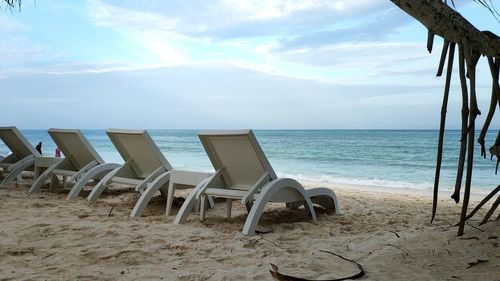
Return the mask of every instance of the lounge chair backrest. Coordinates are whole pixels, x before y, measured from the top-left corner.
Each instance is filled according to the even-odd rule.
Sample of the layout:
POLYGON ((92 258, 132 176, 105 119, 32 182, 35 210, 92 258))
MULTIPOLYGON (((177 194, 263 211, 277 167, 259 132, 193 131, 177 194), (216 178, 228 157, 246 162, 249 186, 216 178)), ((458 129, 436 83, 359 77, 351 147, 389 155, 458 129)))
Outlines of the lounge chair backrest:
POLYGON ((167 171, 173 169, 167 160, 146 130, 132 130, 108 129, 107 134, 122 157, 125 162, 133 161, 131 167, 138 176, 144 178, 148 176, 159 168, 163 166, 167 171))
POLYGON ((212 164, 216 170, 223 168, 222 173, 223 178, 229 188, 244 189, 251 189, 267 171, 270 179, 278 178, 277 177, 269 162, 251 130, 231 130, 229 131, 207 131, 199 133, 199 137, 207 153, 212 164))
POLYGON ((71 156, 70 162, 76 170, 80 170, 92 161, 95 161, 100 164, 104 164, 105 162, 81 132, 80 130, 72 129, 58 129, 52 128, 48 130, 49 134, 54 141, 57 146, 66 157, 71 156))
POLYGON ((0 138, 16 157, 19 160, 31 155, 41 156, 39 152, 33 147, 21 133, 17 128, 12 126, 13 127, 0 127, 0 138))

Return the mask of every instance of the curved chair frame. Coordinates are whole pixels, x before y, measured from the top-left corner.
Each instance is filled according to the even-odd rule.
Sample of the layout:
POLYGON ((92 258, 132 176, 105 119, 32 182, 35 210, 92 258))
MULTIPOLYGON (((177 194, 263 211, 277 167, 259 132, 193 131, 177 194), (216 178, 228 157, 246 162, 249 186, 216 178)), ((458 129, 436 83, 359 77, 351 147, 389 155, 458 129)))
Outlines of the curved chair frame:
POLYGON ((45 181, 46 180, 48 179, 54 169, 56 169, 61 162, 56 162, 48 167, 44 172, 37 177, 37 178, 32 184, 29 190, 29 193, 35 193, 40 191, 41 187, 45 181))
MULTIPOLYGON (((83 169, 73 175, 70 179, 70 181, 75 183, 67 197, 67 200, 76 198, 80 192, 88 182, 92 179, 97 179, 102 178, 103 174, 107 173, 115 168, 120 165, 112 163, 99 164, 96 162, 92 162, 83 169)), ((30 193, 35 193, 40 192, 41 187, 46 180, 51 176, 53 171, 63 164, 63 160, 62 162, 55 163, 49 167, 35 180, 29 190, 30 193)))
POLYGON ((108 183, 116 173, 118 173, 122 167, 123 166, 119 166, 104 176, 92 190, 89 195, 88 194, 87 200, 92 203, 96 201, 97 199, 107 187, 108 183))
POLYGON ((242 231, 244 235, 251 235, 255 234, 255 229, 261 217, 265 207, 268 202, 290 202, 305 201, 307 205, 306 210, 308 210, 313 220, 316 221, 316 215, 312 203, 303 186, 294 179, 286 178, 279 178, 270 182, 263 187, 260 194, 257 197, 249 213, 242 231))
POLYGON ((197 206, 199 206, 198 202, 199 192, 204 190, 209 184, 213 183, 218 176, 216 172, 215 174, 206 179, 198 184, 188 196, 183 204, 180 209, 173 223, 176 224, 184 224, 188 217, 190 212, 197 206))
POLYGON ((7 168, 7 171, 9 171, 9 174, 4 178, 0 184, 0 188, 2 188, 6 187, 9 183, 13 181, 25 170, 31 166, 33 166, 36 158, 35 155, 30 155, 12 165, 7 168))
POLYGON ((70 200, 76 198, 83 189, 86 184, 92 179, 99 179, 101 178, 115 169, 121 165, 113 163, 106 163, 104 164, 98 165, 90 169, 78 179, 75 184, 72 188, 67 197, 66 200, 70 200))
MULTIPOLYGON (((147 185, 146 189, 141 195, 139 199, 135 205, 130 215, 131 219, 132 218, 140 217, 144 211, 145 208, 149 202, 153 197, 157 191, 164 186, 169 182, 170 178, 171 170, 157 177, 154 181, 147 185)), ((166 191, 162 191, 162 194, 169 192, 165 190, 166 191)))
MULTIPOLYGON (((127 165, 121 165, 116 168, 110 172, 104 177, 99 182, 93 189, 87 198, 90 203, 96 202, 100 195, 107 189, 108 185, 115 175, 127 167, 127 165)), ((160 167, 139 183, 135 185, 135 190, 142 194, 147 187, 147 185, 153 181, 159 176, 167 172, 164 167, 160 167)))
MULTIPOLYGON (((207 173, 181 170, 177 170, 173 169, 159 176, 153 181, 147 184, 147 188, 142 193, 139 199, 135 205, 130 215, 131 218, 140 217, 143 213, 146 206, 159 190, 166 199, 166 215, 168 216, 171 210, 174 197, 175 189, 180 188, 184 189, 187 188, 194 187, 201 182, 205 181, 208 175, 207 173)), ((208 200, 211 207, 215 206, 212 197, 209 196, 208 200)))

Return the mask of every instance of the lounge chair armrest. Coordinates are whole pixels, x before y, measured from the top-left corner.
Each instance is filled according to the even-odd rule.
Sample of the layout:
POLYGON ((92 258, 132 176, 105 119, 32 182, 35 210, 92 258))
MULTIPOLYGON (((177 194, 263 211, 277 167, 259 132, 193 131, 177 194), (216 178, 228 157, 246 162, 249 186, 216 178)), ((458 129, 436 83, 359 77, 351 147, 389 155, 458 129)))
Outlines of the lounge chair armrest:
POLYGON ((96 160, 93 160, 90 162, 77 172, 68 180, 72 182, 73 182, 77 180, 84 174, 91 169, 99 164, 96 160))
POLYGON ((250 202, 253 201, 253 195, 259 192, 262 187, 263 186, 267 183, 269 182, 270 178, 269 174, 266 171, 257 182, 247 193, 242 199, 242 203, 245 205, 250 202))
POLYGON ((214 183, 215 181, 219 179, 219 178, 222 174, 223 168, 222 168, 218 170, 204 181, 203 186, 200 187, 197 192, 194 199, 199 200, 201 195, 205 193, 206 189, 210 187, 210 185, 214 183))
POLYGON ((165 173, 165 172, 169 172, 162 166, 161 166, 147 177, 138 185, 136 186, 135 190, 141 192, 147 188, 147 184, 152 182, 159 176, 165 173))

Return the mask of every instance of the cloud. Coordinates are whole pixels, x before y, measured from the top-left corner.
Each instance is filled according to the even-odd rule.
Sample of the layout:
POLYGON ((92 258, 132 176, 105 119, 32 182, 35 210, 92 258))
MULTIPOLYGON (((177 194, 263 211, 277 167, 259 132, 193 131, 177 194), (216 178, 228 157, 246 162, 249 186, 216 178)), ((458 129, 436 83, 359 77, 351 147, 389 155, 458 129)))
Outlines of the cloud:
POLYGON ((12 20, 7 17, 2 13, 0 13, 0 33, 3 34, 10 34, 17 33, 28 30, 29 29, 28 27, 24 25, 12 20))
POLYGON ((181 47, 175 43, 189 39, 174 31, 178 24, 176 19, 159 14, 140 11, 108 4, 97 0, 92 0, 88 2, 90 7, 88 14, 97 26, 110 28, 123 35, 129 40, 155 55, 160 63, 164 65, 171 65, 186 63, 188 60, 181 47))
POLYGON ((408 16, 394 8, 384 11, 354 25, 343 28, 334 28, 326 30, 317 30, 307 33, 302 34, 291 39, 286 39, 279 42, 280 49, 293 49, 314 47, 318 47, 337 43, 354 42, 369 42, 387 40, 388 36, 397 32, 404 26, 410 23, 413 20, 408 16))
POLYGON ((223 40, 248 37, 293 35, 297 32, 309 32, 355 16, 390 7, 386 2, 381 0, 371 1, 353 1, 339 0, 335 1, 317 0, 310 1, 300 0, 280 0, 260 1, 244 0, 197 1, 188 0, 179 2, 166 1, 162 2, 154 1, 143 3, 138 7, 135 1, 116 2, 93 0, 88 2, 90 7, 90 17, 99 25, 113 26, 122 28, 149 29, 173 32, 187 37, 202 37, 223 40))
MULTIPOLYGON (((103 71, 116 69, 188 64, 215 61, 224 62, 228 61, 237 64, 252 65, 258 69, 270 69, 286 75, 287 63, 294 63, 316 67, 330 66, 333 59, 320 59, 328 52, 342 47, 337 44, 341 40, 370 42, 384 38, 400 26, 402 21, 389 11, 393 10, 392 4, 384 0, 371 1, 281 0, 258 1, 244 0, 193 1, 144 1, 139 4, 135 1, 87 0, 84 15, 94 24, 93 28, 75 26, 76 31, 80 28, 86 32, 97 31, 101 37, 114 33, 123 49, 104 41, 95 55, 79 48, 70 49, 71 41, 51 46, 33 42, 14 22, 0 25, 0 29, 16 30, 10 33, 17 34, 3 40, 0 47, 10 52, 9 59, 0 70, 0 76, 21 72, 56 72, 103 71), (87 57, 106 56, 106 52, 115 52, 114 60, 92 59, 87 57), (96 68, 90 69, 93 64, 96 68)), ((51 4, 59 18, 61 11, 83 12, 66 4, 51 4)), ((82 32, 83 40, 92 42, 92 34, 82 32)))
MULTIPOLYGON (((431 81, 416 81, 412 84, 400 85, 389 82, 383 85, 363 84, 337 84, 272 75, 222 64, 203 64, 113 72, 61 74, 57 75, 37 74, 6 78, 0 84, 0 99, 4 101, 2 122, 25 128, 68 127, 95 128, 117 127, 130 128, 169 128, 173 129, 232 128, 307 128, 311 129, 334 128, 435 128, 438 123, 442 85, 431 81), (16 96, 10 96, 13 88, 16 92, 16 96)), ((449 128, 458 128, 460 120, 458 109, 460 104, 459 95, 455 95, 450 99, 449 128)), ((482 108, 489 101, 480 99, 482 108)))
POLYGON ((272 45, 264 49, 255 50, 262 56, 274 60, 273 64, 278 66, 281 61, 286 71, 296 73, 295 77, 306 77, 339 83, 360 84, 385 84, 389 83, 413 85, 417 81, 425 79, 433 80, 438 59, 439 51, 429 55, 425 48, 425 42, 416 43, 410 42, 405 43, 391 42, 350 42, 327 45, 319 47, 288 49, 274 48, 272 45))
POLYGON ((125 8, 110 4, 97 0, 90 0, 88 3, 89 9, 88 14, 96 25, 118 28, 123 28, 131 30, 139 31, 147 29, 153 29, 166 31, 174 29, 176 25, 176 20, 159 14, 144 12, 129 8, 125 8))
MULTIPOLYGON (((189 0, 177 2, 167 1, 152 1, 144 2, 139 5, 134 1, 88 0, 88 15, 95 25, 111 29, 121 34, 154 56, 158 62, 167 65, 176 65, 196 62, 219 61, 229 61, 240 64, 252 64, 261 69, 271 69, 286 75, 286 63, 296 63, 316 67, 323 67, 335 64, 336 54, 331 52, 345 47, 341 43, 349 42, 352 46, 369 43, 372 47, 381 47, 372 42, 383 40, 409 22, 409 18, 396 10, 389 1, 364 1, 282 0, 258 1, 245 0, 194 1, 189 0)), ((353 53, 343 52, 349 56, 353 53)))
POLYGON ((0 66, 0 70, 12 67, 18 65, 32 62, 36 62, 44 59, 44 56, 48 54, 46 47, 41 45, 36 44, 27 39, 20 36, 4 36, 0 42, 0 49, 2 49, 2 65, 0 66))
POLYGON ((45 61, 52 56, 47 46, 33 41, 23 35, 31 29, 25 25, 5 16, 4 14, 0 13, 0 35, 2 39, 0 42, 0 48, 2 51, 2 64, 0 64, 0 76, 4 76, 4 73, 13 71, 28 64, 36 64, 45 61))
POLYGON ((364 42, 351 42, 328 45, 320 48, 304 48, 288 50, 279 50, 273 51, 272 55, 278 55, 283 57, 287 60, 295 61, 303 63, 324 66, 338 66, 344 69, 357 68, 355 67, 375 68, 390 64, 399 63, 403 61, 416 60, 427 57, 425 52, 422 49, 422 44, 414 43, 371 42, 368 41, 364 42))

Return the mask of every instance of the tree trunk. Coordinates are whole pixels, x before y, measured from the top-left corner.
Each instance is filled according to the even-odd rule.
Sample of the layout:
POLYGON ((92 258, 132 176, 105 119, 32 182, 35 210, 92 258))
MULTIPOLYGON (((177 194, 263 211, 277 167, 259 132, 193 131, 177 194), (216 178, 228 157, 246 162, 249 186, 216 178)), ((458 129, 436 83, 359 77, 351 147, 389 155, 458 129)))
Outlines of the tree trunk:
POLYGON ((441 0, 390 0, 397 6, 424 25, 431 33, 438 35, 451 42, 454 42, 487 56, 500 57, 500 38, 491 32, 481 32, 457 12, 452 9, 441 0))

